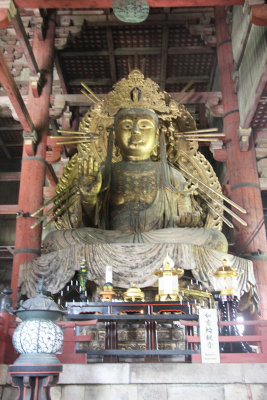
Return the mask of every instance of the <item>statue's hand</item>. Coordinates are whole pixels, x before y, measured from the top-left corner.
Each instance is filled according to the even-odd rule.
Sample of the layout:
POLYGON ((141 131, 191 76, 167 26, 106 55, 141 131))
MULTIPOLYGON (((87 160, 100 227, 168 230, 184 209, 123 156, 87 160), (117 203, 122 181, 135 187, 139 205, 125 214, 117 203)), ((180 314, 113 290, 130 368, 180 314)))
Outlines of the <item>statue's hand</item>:
POLYGON ((78 183, 80 192, 82 196, 85 201, 96 197, 100 191, 102 183, 102 176, 99 170, 99 166, 98 162, 91 157, 90 156, 87 160, 83 160, 83 162, 79 164, 79 168, 78 170, 79 176, 78 183))

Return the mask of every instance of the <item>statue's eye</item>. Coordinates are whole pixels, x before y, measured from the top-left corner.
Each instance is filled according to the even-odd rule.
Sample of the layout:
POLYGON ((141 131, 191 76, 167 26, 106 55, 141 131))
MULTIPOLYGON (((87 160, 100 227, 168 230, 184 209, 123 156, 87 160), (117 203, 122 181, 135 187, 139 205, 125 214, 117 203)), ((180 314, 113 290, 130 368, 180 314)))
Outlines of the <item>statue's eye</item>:
POLYGON ((128 123, 125 124, 124 125, 123 123, 122 128, 128 130, 126 129, 131 129, 132 127, 132 125, 128 123))
POLYGON ((149 126, 147 123, 143 122, 142 121, 139 125, 139 128, 144 129, 148 128, 149 126))

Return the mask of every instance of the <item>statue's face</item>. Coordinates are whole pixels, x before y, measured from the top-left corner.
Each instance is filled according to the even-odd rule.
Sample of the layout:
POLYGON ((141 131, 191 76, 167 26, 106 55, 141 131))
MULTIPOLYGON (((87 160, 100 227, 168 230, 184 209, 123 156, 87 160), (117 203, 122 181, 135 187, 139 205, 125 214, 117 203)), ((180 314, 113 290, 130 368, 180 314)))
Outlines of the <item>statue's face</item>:
POLYGON ((137 161, 149 159, 156 142, 157 121, 151 112, 146 112, 143 110, 129 110, 129 112, 118 116, 115 123, 115 127, 117 144, 121 151, 123 158, 133 161, 137 161))

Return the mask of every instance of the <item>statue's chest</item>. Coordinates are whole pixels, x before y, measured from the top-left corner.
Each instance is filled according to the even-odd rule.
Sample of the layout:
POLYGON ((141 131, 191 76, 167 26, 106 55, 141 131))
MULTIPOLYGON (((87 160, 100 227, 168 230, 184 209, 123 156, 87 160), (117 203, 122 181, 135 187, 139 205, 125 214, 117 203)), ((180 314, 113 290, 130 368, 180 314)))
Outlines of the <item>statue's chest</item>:
POLYGON ((132 208, 135 204, 147 206, 153 202, 157 194, 159 187, 159 177, 158 170, 155 166, 147 165, 144 166, 140 165, 138 169, 136 165, 126 165, 126 169, 119 165, 113 168, 111 182, 111 202, 112 206, 115 206, 131 204, 132 208))

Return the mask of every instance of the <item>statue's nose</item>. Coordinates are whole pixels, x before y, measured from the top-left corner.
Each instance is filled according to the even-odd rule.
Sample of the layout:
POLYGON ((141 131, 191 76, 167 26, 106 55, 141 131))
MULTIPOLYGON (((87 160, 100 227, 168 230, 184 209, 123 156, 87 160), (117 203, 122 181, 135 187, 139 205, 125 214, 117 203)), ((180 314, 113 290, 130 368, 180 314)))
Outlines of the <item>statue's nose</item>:
POLYGON ((141 132, 137 124, 136 123, 133 125, 132 132, 134 135, 141 135, 141 132))

